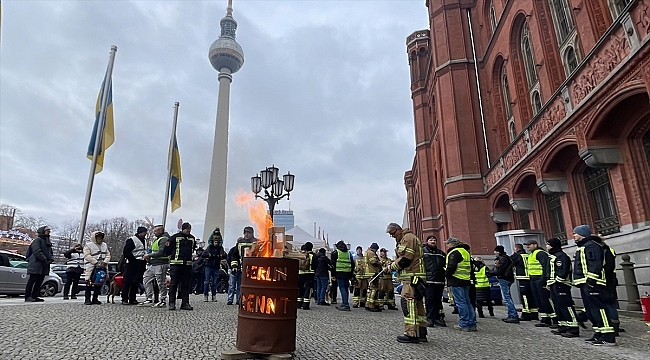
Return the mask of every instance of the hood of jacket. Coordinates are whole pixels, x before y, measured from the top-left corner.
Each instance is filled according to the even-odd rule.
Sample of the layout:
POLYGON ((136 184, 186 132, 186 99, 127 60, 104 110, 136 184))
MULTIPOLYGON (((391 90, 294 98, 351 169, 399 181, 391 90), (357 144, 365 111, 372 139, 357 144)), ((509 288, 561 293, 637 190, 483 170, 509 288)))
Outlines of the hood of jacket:
MULTIPOLYGON (((100 233, 106 235, 103 232, 99 231, 93 231, 91 234, 91 242, 92 242, 99 245, 100 243, 97 242, 96 237, 97 234, 100 233)), ((104 242, 102 239, 102 243, 104 242)))

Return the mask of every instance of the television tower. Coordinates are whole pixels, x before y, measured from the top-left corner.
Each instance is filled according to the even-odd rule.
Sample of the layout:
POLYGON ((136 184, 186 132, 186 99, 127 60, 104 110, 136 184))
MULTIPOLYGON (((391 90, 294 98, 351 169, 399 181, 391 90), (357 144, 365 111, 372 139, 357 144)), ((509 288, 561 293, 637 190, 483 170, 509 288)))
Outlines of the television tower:
POLYGON ((236 36, 237 23, 232 16, 232 0, 228 0, 227 12, 225 17, 220 20, 221 33, 219 38, 210 45, 208 57, 213 68, 219 72, 218 78, 219 86, 216 123, 212 158, 208 197, 203 239, 206 243, 215 227, 220 227, 222 234, 225 234, 225 220, 228 144, 229 107, 230 93, 230 86, 232 79, 232 75, 240 69, 244 62, 244 56, 242 48, 235 40, 236 36))

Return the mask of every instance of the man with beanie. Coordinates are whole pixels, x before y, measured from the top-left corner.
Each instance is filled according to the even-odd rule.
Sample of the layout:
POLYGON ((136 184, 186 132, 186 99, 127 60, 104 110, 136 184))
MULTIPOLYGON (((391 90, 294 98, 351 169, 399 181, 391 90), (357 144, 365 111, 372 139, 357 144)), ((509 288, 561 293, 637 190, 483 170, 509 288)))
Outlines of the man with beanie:
POLYGON ((536 239, 530 239, 524 244, 528 247, 529 254, 527 258, 527 267, 530 280, 531 289, 537 305, 540 321, 535 327, 545 327, 558 328, 557 319, 550 297, 550 292, 547 288, 546 283, 547 274, 550 272, 549 257, 547 252, 539 248, 536 239))
POLYGON ((396 240, 397 249, 396 250, 397 258, 385 271, 398 271, 398 278, 402 281, 401 306, 404 316, 404 334, 397 337, 397 341, 403 343, 412 343, 427 342, 427 330, 426 315, 423 300, 426 286, 425 283, 426 274, 422 252, 421 241, 408 228, 402 229, 397 223, 390 223, 387 227, 386 232, 396 240))
POLYGON ((611 295, 606 290, 606 281, 603 270, 605 258, 601 239, 596 236, 591 235, 591 228, 587 225, 579 225, 573 229, 573 237, 577 246, 574 256, 573 269, 573 284, 580 288, 581 295, 589 320, 593 323, 594 335, 585 341, 590 342, 595 345, 616 346, 614 329, 606 310, 606 304, 610 299, 611 295))
POLYGON ((240 301, 240 296, 241 276, 243 261, 246 248, 250 249, 257 240, 254 236, 254 230, 250 225, 243 228, 243 237, 238 238, 235 246, 230 249, 227 256, 227 260, 230 269, 229 274, 229 285, 227 301, 227 305, 233 305, 233 298, 236 297, 235 301, 238 305, 240 301))
POLYGON ((31 254, 27 259, 28 264, 27 271, 29 278, 26 285, 25 294, 25 302, 43 302, 44 300, 39 297, 40 293, 40 289, 45 277, 50 273, 50 265, 53 261, 53 257, 52 244, 50 238, 50 234, 51 230, 49 226, 42 226, 37 229, 38 237, 32 241, 29 247, 31 254))
POLYGON ((158 285, 160 300, 151 307, 166 308, 167 295, 166 276, 169 269, 169 256, 165 254, 165 245, 168 241, 169 235, 165 230, 163 225, 156 225, 153 230, 156 239, 152 244, 151 253, 144 256, 144 260, 149 262, 150 266, 145 272, 143 279, 145 287, 146 297, 148 301, 154 298, 154 282, 158 285))
POLYGON ((494 250, 494 254, 497 256, 495 260, 495 266, 493 270, 488 273, 492 276, 496 276, 499 282, 502 298, 506 305, 507 309, 507 317, 501 320, 507 323, 519 323, 518 314, 511 296, 510 290, 511 286, 514 281, 513 262, 511 258, 505 253, 505 248, 501 245, 497 245, 494 250))
POLYGON ((458 309, 459 319, 459 324, 454 326, 454 329, 468 332, 477 331, 476 322, 476 314, 470 298, 471 258, 469 245, 463 243, 457 238, 451 237, 444 242, 449 246, 446 259, 446 275, 447 283, 450 288, 455 304, 458 309))
POLYGON ((104 241, 105 234, 100 231, 96 231, 91 234, 91 240, 86 243, 83 249, 83 255, 85 272, 84 277, 86 285, 85 292, 85 305, 101 304, 101 302, 98 298, 101 293, 101 285, 93 283, 95 271, 101 269, 105 271, 111 257, 110 252, 107 245, 104 241), (91 290, 92 292, 92 301, 91 298, 91 290))
POLYGON ((442 302, 442 296, 445 284, 445 261, 446 256, 445 252, 437 248, 437 239, 434 235, 430 235, 422 245, 426 275, 425 305, 427 320, 427 326, 431 327, 437 326, 446 327, 445 318, 442 302))
POLYGON ((299 291, 298 289, 297 308, 305 310, 310 310, 310 306, 314 277, 313 244, 310 242, 306 242, 301 248, 301 254, 305 258, 300 260, 299 269, 298 281, 299 291))
POLYGON ((560 335, 564 337, 579 337, 579 329, 573 300, 571 295, 572 277, 572 272, 571 261, 566 253, 562 249, 562 245, 560 240, 556 238, 552 238, 546 241, 546 247, 549 254, 550 273, 546 279, 547 286, 550 290, 551 298, 555 307, 559 328, 555 330, 551 330, 552 334, 560 335))
POLYGON ((126 260, 126 265, 123 280, 124 285, 122 291, 122 305, 138 305, 136 298, 139 286, 142 282, 144 273, 146 269, 146 261, 144 260, 145 250, 144 242, 147 232, 146 227, 138 227, 135 235, 126 240, 123 250, 123 255, 126 260))
POLYGON ((383 292, 381 295, 378 293, 379 287, 380 276, 376 276, 382 271, 381 263, 377 254, 379 247, 377 243, 372 243, 366 252, 364 258, 366 271, 372 282, 369 281, 368 286, 369 290, 365 304, 365 308, 367 311, 376 312, 383 310, 383 306, 378 299, 383 299, 383 292))
POLYGON ((333 266, 332 275, 336 280, 340 294, 341 294, 342 304, 336 307, 337 310, 346 311, 350 311, 349 298, 349 281, 353 276, 355 265, 352 255, 349 251, 346 244, 341 240, 335 244, 336 250, 331 253, 331 259, 333 266))
POLYGON ((187 222, 182 224, 181 231, 171 236, 165 246, 165 254, 170 256, 170 268, 171 282, 169 290, 169 310, 176 310, 176 298, 180 284, 181 310, 193 310, 193 308, 189 303, 189 288, 192 277, 192 255, 196 247, 196 239, 191 233, 191 225, 187 222))
POLYGON ((219 274, 222 256, 225 252, 223 249, 223 239, 219 228, 217 226, 208 240, 208 246, 201 255, 201 258, 205 260, 204 280, 203 287, 204 302, 208 302, 209 289, 211 286, 211 292, 212 294, 211 301, 216 303, 217 284, 219 280, 219 274))

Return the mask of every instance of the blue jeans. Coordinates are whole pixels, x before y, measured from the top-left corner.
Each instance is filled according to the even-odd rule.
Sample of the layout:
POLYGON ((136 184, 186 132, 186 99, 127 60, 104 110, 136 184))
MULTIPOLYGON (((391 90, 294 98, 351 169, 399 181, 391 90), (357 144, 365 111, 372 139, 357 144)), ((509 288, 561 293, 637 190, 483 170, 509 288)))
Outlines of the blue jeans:
POLYGON ((454 301, 458 309, 459 315, 459 326, 465 329, 470 328, 476 327, 476 316, 475 311, 471 303, 469 294, 470 288, 469 286, 464 286, 460 287, 452 286, 451 289, 454 301))
POLYGON ((502 298, 505 303, 507 307, 507 313, 509 318, 517 318, 518 314, 511 296, 510 289, 512 282, 508 281, 504 279, 498 279, 501 291, 502 298))
POLYGON ((317 302, 321 303, 325 302, 325 296, 329 279, 328 278, 327 276, 317 276, 315 277, 317 289, 316 294, 317 292, 317 302))
POLYGON ((227 302, 233 302, 233 299, 236 294, 237 299, 236 302, 239 302, 240 296, 241 274, 239 271, 234 273, 230 269, 229 274, 229 281, 228 298, 227 302))
POLYGON ((209 287, 211 284, 211 289, 212 295, 216 295, 217 289, 217 285, 219 277, 219 268, 210 268, 206 266, 204 271, 205 276, 203 286, 203 294, 207 296, 209 292, 209 287))
POLYGON ((341 278, 337 277, 338 288, 341 295, 342 301, 342 307, 345 307, 349 308, 349 280, 346 278, 341 278))

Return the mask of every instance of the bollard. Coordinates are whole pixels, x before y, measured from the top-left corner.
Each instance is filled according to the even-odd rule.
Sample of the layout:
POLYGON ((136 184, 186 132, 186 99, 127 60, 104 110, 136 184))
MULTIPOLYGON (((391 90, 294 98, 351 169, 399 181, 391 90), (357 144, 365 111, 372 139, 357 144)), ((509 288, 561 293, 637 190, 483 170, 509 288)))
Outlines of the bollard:
POLYGON ((635 274, 634 269, 634 263, 630 261, 630 257, 627 253, 621 257, 623 261, 621 263, 621 267, 623 272, 624 280, 624 284, 627 296, 627 303, 626 310, 631 311, 640 311, 641 309, 639 292, 638 288, 635 274))

